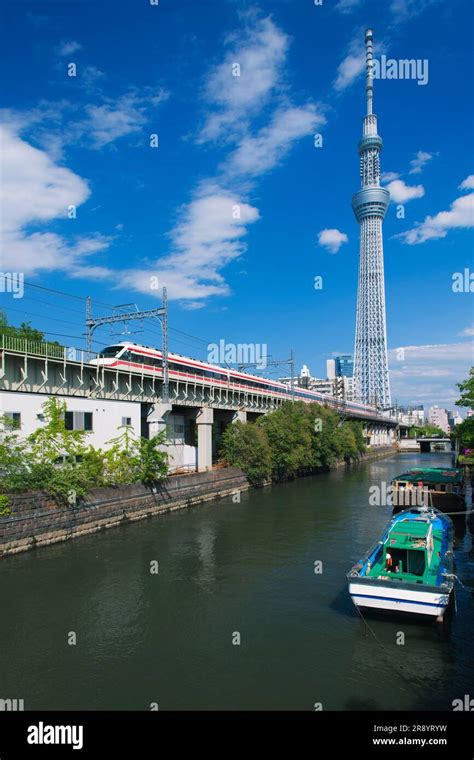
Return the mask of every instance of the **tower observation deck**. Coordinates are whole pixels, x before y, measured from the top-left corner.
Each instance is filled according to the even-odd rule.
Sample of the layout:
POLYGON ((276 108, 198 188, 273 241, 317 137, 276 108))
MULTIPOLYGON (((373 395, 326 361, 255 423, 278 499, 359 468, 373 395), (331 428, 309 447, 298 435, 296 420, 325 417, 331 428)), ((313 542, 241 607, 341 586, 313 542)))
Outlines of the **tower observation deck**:
POLYGON ((377 116, 372 112, 373 90, 373 31, 369 29, 365 33, 366 56, 366 94, 367 110, 363 122, 363 133, 359 145, 361 188, 352 198, 352 207, 360 228, 360 252, 354 362, 355 392, 361 402, 381 407, 389 407, 391 402, 388 368, 382 225, 390 200, 390 192, 380 186, 380 154, 383 143, 377 131, 377 116))

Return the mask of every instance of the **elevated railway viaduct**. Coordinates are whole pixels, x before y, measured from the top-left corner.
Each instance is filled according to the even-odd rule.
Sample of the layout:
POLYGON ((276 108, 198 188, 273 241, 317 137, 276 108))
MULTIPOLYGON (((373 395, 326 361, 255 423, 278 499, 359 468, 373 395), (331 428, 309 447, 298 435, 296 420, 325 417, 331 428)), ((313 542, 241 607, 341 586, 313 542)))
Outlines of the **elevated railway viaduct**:
MULTIPOLYGON (((118 435, 117 429, 126 424, 131 426, 136 433, 149 437, 166 428, 171 467, 175 471, 184 469, 204 471, 212 466, 221 433, 226 425, 237 420, 252 420, 277 408, 293 396, 289 385, 283 393, 257 388, 246 389, 230 380, 224 387, 212 378, 187 374, 187 378, 169 376, 169 399, 163 399, 163 380, 158 373, 150 374, 144 366, 131 369, 92 365, 86 352, 45 343, 35 343, 2 335, 0 346, 0 413, 15 417, 26 436, 41 424, 43 403, 48 397, 55 396, 66 400, 69 425, 74 429, 89 430, 91 445, 102 446, 118 435)), ((341 401, 330 396, 322 396, 321 403, 335 408, 345 419, 363 419, 366 439, 370 447, 385 446, 394 442, 398 431, 397 422, 374 408, 368 407, 355 411, 341 401)))

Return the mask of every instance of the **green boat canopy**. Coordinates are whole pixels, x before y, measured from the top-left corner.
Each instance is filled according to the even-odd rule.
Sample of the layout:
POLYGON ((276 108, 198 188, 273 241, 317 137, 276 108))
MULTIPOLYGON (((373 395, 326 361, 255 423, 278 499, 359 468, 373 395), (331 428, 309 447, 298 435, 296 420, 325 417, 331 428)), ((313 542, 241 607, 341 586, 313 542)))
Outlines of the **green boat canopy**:
POLYGON ((410 483, 418 483, 418 482, 438 484, 438 483, 445 484, 449 483, 456 484, 461 484, 463 479, 462 470, 455 468, 437 468, 423 468, 411 469, 404 473, 394 478, 392 482, 399 481, 404 481, 410 483))

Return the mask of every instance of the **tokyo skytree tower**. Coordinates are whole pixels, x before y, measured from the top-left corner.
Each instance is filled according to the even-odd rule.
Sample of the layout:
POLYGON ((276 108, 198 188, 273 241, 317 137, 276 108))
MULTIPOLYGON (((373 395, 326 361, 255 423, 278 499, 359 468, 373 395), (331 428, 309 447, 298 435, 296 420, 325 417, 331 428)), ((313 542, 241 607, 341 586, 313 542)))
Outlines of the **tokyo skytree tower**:
POLYGON ((382 225, 390 199, 389 191, 380 186, 380 153, 383 141, 377 132, 377 117, 372 112, 373 84, 373 31, 369 29, 365 33, 366 57, 366 87, 367 113, 363 120, 363 135, 358 147, 360 158, 361 190, 352 197, 352 207, 360 227, 360 254, 354 361, 355 396, 364 403, 388 408, 391 404, 388 368, 382 225))

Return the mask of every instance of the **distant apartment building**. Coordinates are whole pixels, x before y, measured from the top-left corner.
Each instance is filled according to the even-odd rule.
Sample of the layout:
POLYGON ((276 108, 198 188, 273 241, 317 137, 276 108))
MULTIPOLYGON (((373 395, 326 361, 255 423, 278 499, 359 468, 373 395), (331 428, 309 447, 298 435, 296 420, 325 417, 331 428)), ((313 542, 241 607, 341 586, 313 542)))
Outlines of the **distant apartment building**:
POLYGON ((425 418, 424 407, 422 406, 406 406, 408 407, 398 406, 395 410, 395 414, 397 419, 400 424, 409 426, 410 427, 423 427, 425 418))
POLYGON ((427 420, 429 425, 437 427, 444 431, 446 434, 449 433, 450 427, 449 429, 448 415, 446 411, 435 405, 428 410, 428 415, 427 420))
POLYGON ((448 422, 451 432, 455 429, 455 427, 463 422, 463 418, 457 410, 453 410, 455 411, 449 411, 448 414, 448 422))
POLYGON ((336 373, 337 377, 346 377, 351 378, 353 377, 354 361, 352 355, 343 355, 335 357, 336 373))
POLYGON ((327 379, 330 380, 334 380, 336 377, 336 360, 334 359, 329 359, 326 361, 327 375, 327 379))
POLYGON ((353 378, 353 355, 340 355, 326 361, 327 373, 327 379, 333 379, 337 377, 344 377, 353 378))
MULTIPOLYGON (((294 380, 295 386, 315 391, 324 394, 330 395, 350 401, 353 401, 353 379, 350 377, 340 376, 336 376, 334 370, 335 360, 328 360, 327 365, 328 376, 326 379, 313 377, 307 365, 303 365, 299 375, 294 380)), ((279 381, 289 385, 291 384, 291 377, 280 377, 279 381)))

